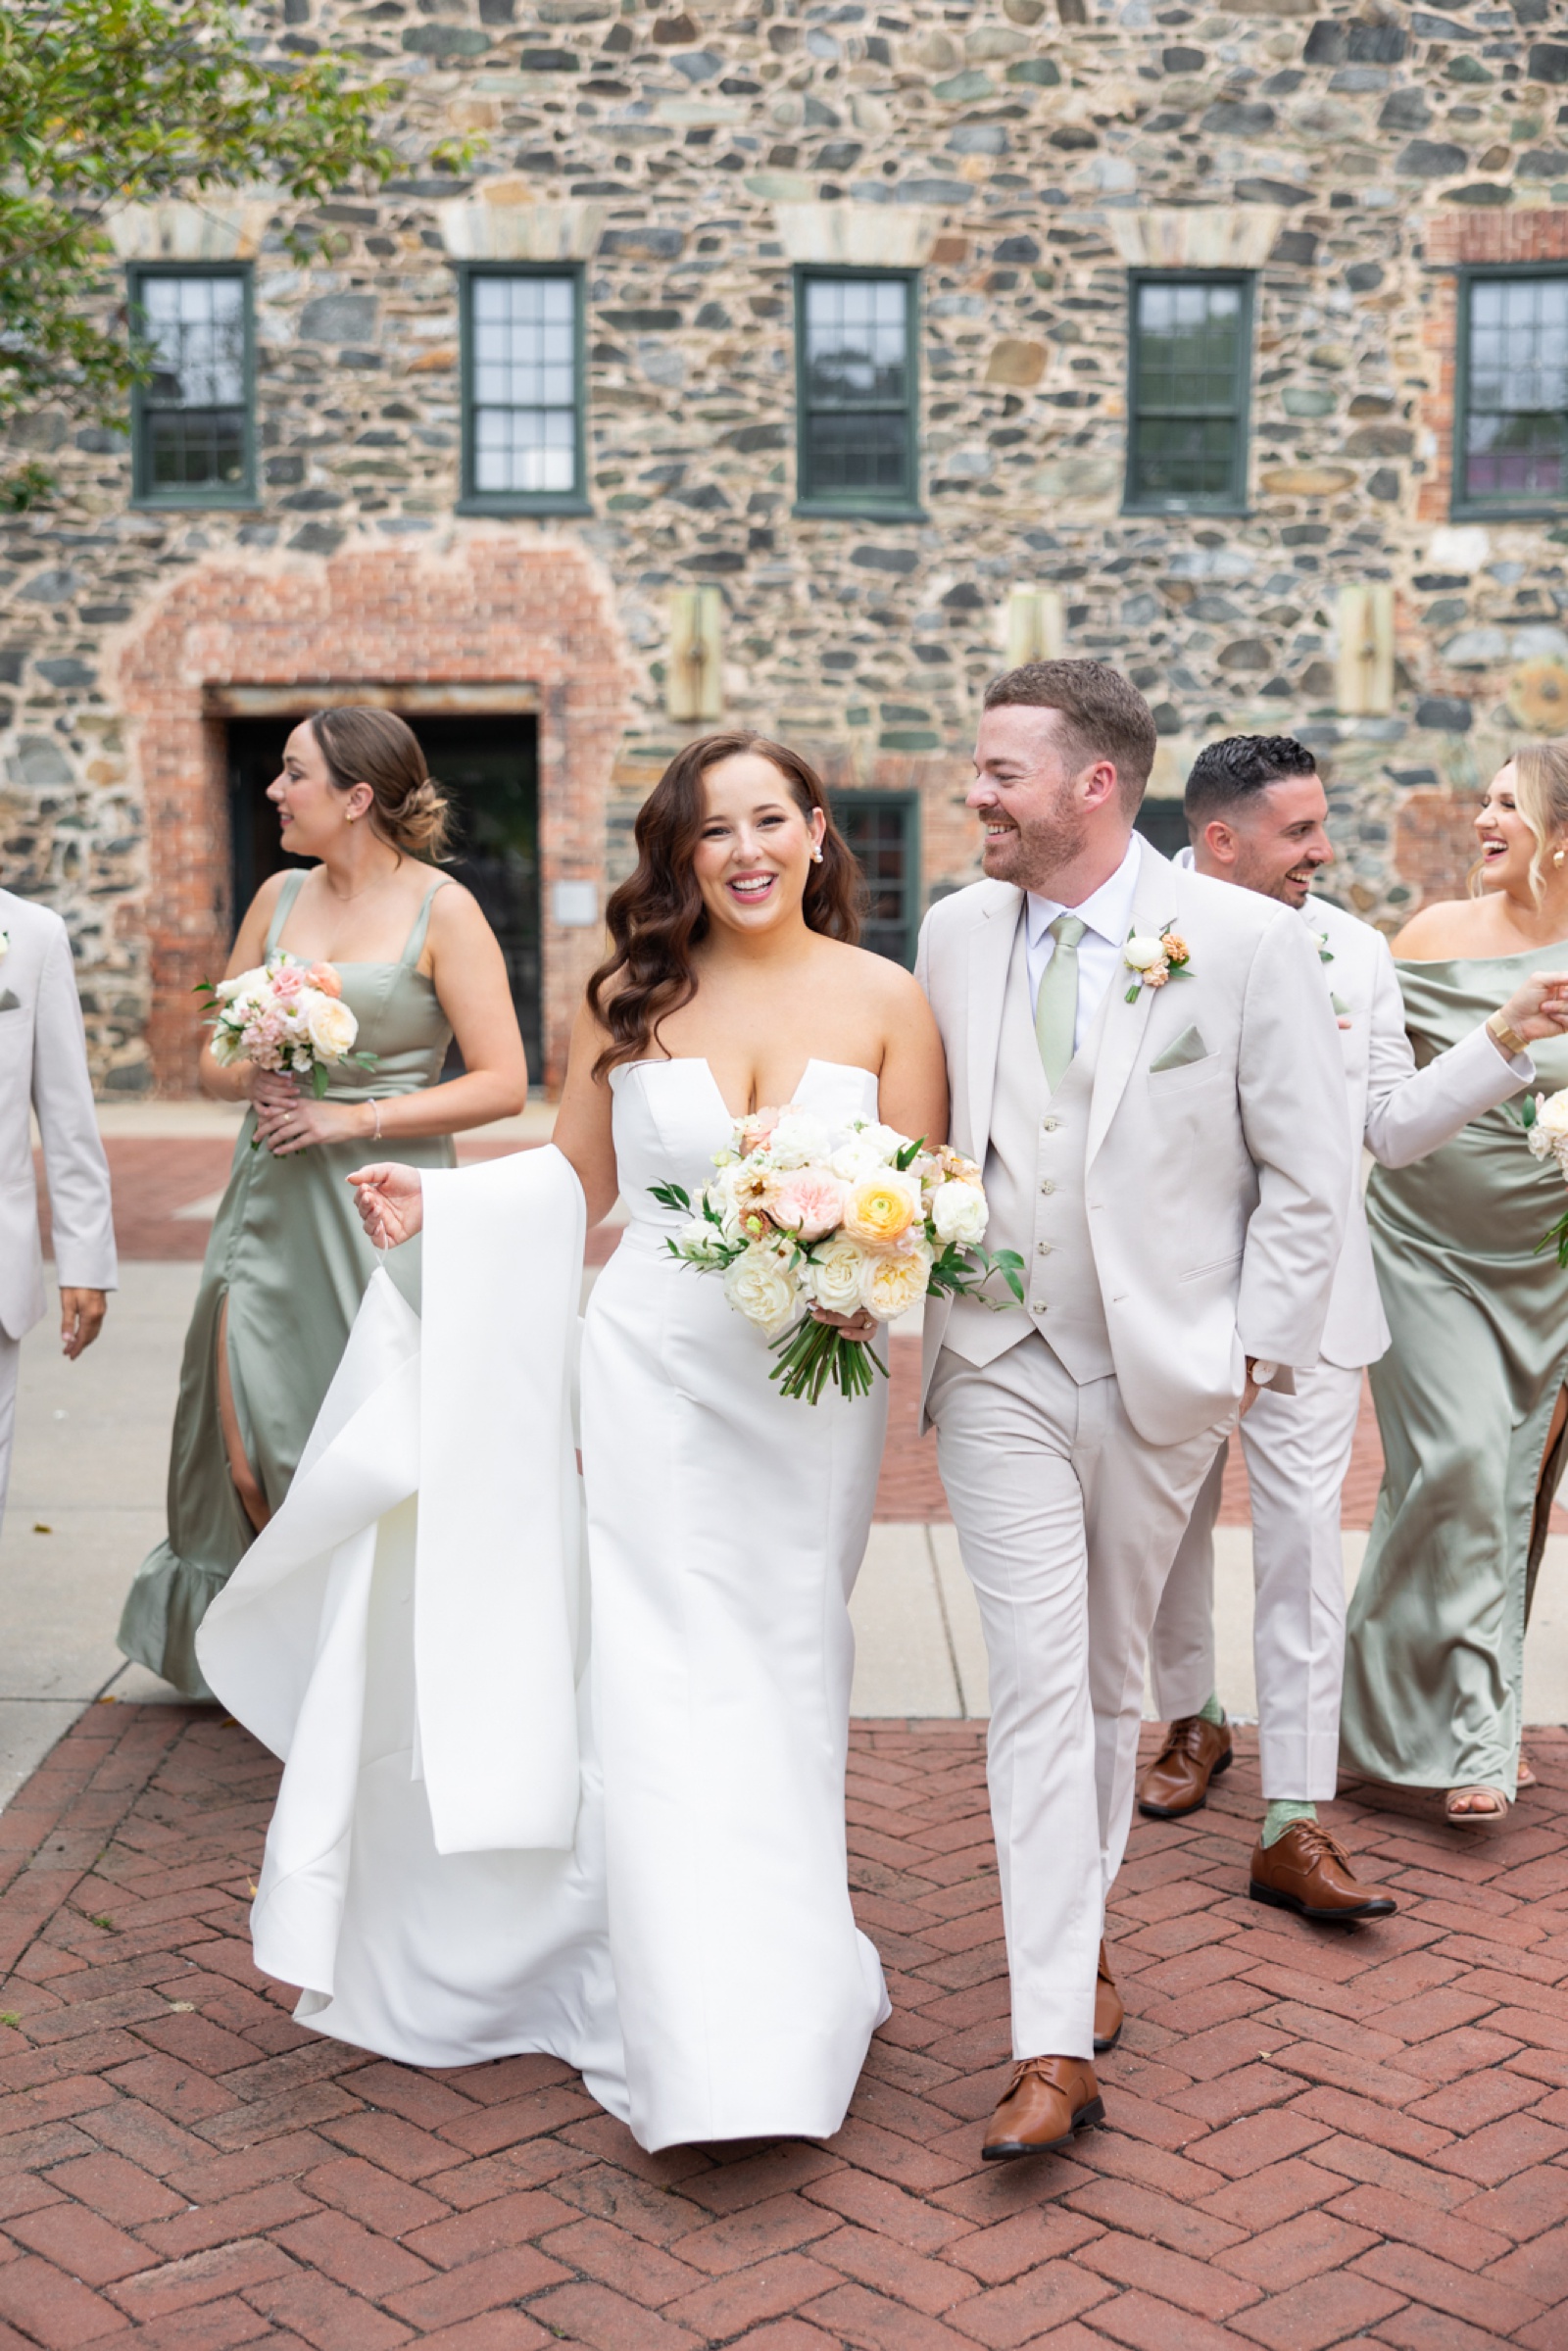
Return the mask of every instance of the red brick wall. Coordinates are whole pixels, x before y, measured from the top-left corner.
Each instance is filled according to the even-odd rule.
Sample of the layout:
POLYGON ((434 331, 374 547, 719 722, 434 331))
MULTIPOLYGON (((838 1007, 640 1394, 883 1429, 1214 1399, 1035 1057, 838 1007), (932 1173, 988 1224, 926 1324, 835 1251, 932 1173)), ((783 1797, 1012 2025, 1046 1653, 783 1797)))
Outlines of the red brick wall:
POLYGON ((1415 894, 1410 913, 1434 902, 1467 896, 1467 876, 1478 855, 1473 823, 1478 797, 1418 788, 1401 798, 1396 824, 1396 862, 1400 878, 1415 894))
POLYGON ((545 1083, 560 1083, 574 1005, 601 945, 597 929, 560 931, 550 922, 552 886, 558 878, 602 876, 607 788, 630 681, 609 584, 575 542, 472 532, 443 557, 407 549, 351 550, 325 563, 221 561, 203 565, 174 584, 122 650, 119 682, 145 796, 151 872, 147 917, 155 991, 149 1037, 157 1092, 176 1096, 193 1090, 199 1038, 190 990, 221 967, 227 954, 229 848, 221 727, 205 715, 204 690, 214 685, 341 686, 350 700, 356 685, 515 684, 537 693, 540 716, 541 840, 546 1054, 545 1083))

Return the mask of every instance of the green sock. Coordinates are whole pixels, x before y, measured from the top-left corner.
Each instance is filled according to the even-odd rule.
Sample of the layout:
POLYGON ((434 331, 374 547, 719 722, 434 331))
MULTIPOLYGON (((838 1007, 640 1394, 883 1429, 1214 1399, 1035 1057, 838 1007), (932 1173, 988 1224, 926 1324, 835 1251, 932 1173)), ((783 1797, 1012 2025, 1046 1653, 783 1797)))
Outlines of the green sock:
POLYGON ((1259 1840, 1266 1849, 1276 1842, 1293 1824, 1301 1821, 1317 1821, 1316 1805, 1308 1801, 1283 1799, 1269 1802, 1259 1840))
POLYGON ((1200 1710, 1200 1718, 1215 1726, 1222 1725, 1226 1719, 1225 1712, 1216 1695, 1212 1692, 1200 1710))

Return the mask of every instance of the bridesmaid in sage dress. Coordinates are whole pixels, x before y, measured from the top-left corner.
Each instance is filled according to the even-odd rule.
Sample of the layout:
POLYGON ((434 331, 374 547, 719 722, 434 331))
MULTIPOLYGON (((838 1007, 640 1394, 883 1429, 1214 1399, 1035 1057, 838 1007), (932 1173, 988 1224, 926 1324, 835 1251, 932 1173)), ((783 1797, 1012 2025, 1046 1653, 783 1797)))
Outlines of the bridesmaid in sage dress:
MULTIPOLYGON (((208 1695, 192 1644, 205 1610, 286 1493, 375 1263, 345 1178, 380 1137, 421 1168, 453 1165, 453 1135, 521 1109, 527 1072, 500 948, 469 893, 430 869, 447 830, 447 807, 406 723, 382 710, 348 706, 312 716, 290 734, 282 773, 270 789, 289 852, 320 862, 271 877, 248 910, 227 968, 232 975, 280 949, 306 961, 331 961, 360 1026, 356 1049, 377 1056, 371 1071, 344 1064, 319 1102, 287 1077, 201 1055, 204 1091, 251 1104, 236 1141, 230 1178, 214 1225, 186 1345, 172 1446, 168 1537, 145 1560, 128 1592, 119 1634, 121 1649, 192 1696, 208 1695), (454 1031, 466 1074, 438 1084, 454 1031)), ((417 1251, 391 1259, 392 1276, 417 1305, 417 1251)))
MULTIPOLYGON (((1568 1204, 1556 1164, 1532 1157, 1514 1104, 1474 1119, 1453 1141, 1405 1168, 1374 1170, 1366 1200, 1375 1262, 1394 1344, 1370 1374, 1386 1464, 1366 1558, 1349 1607, 1341 1754, 1346 1770, 1389 1784, 1446 1790, 1446 1818, 1463 1827, 1500 1818, 1529 1777, 1520 1754, 1524 1639, 1553 1495, 1563 1471, 1568 1343, 1568 1273, 1537 1246, 1568 1204)), ((1568 960, 1568 740, 1524 748, 1495 776, 1475 823, 1483 852, 1468 900, 1426 907, 1394 942, 1409 1031, 1423 1065, 1495 1011, 1528 971, 1559 971, 1568 960)), ((1568 1039, 1531 1046, 1541 1092, 1568 1087, 1568 1039)))

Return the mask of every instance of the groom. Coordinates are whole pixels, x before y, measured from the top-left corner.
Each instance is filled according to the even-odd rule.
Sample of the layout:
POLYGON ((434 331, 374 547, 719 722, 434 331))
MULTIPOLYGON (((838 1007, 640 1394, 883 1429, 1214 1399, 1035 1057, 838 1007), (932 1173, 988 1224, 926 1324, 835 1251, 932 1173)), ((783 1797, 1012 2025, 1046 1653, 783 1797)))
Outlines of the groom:
POLYGON ((1285 907, 1174 868, 1132 830, 1156 745, 1149 707, 1116 671, 1096 661, 1060 660, 1011 670, 987 689, 969 802, 983 819, 985 880, 938 904, 924 922, 917 970, 948 1050, 954 1144, 982 1164, 993 1214, 987 1245, 1022 1254, 1027 1304, 998 1313, 971 1299, 927 1302, 924 1409, 939 1431, 939 1463, 988 1640, 992 1710, 987 1762, 1011 1980, 1014 2072, 983 2148, 995 2160, 1060 2147, 1103 2115, 1091 2055, 1115 2041, 1122 2010, 1103 1959, 1103 1907, 1129 1833, 1148 1637, 1165 1574, 1221 1440, 1263 1386, 1291 1390, 1293 1368, 1316 1361, 1351 1179, 1338 1033, 1306 928, 1285 907))

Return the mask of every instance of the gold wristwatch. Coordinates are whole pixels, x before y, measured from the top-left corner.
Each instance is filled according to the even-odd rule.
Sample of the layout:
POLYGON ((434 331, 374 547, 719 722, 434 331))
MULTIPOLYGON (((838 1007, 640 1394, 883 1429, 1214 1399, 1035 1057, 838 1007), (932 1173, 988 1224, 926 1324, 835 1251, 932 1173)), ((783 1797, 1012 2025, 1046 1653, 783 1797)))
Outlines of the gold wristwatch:
POLYGON ((1528 1042, 1515 1031, 1500 1008, 1491 1015, 1485 1024, 1488 1032, 1510 1059, 1528 1054, 1528 1042))

